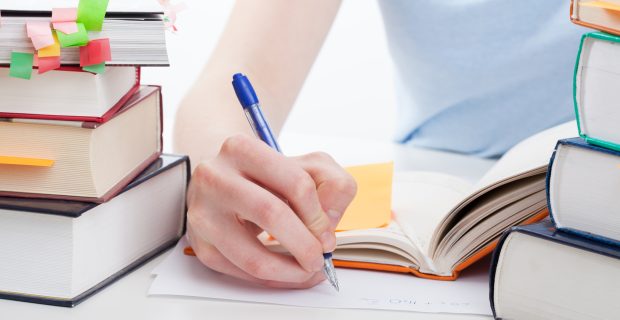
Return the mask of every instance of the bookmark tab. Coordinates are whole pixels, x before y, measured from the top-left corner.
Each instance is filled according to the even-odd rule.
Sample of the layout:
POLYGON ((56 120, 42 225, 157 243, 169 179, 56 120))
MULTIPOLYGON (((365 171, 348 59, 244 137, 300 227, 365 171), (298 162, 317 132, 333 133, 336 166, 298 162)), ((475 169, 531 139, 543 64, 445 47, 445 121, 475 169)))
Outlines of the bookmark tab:
POLYGON ((39 49, 37 53, 40 58, 47 57, 55 57, 60 56, 60 45, 55 31, 53 34, 54 44, 50 46, 40 49, 39 49))
POLYGON ((47 159, 33 158, 18 157, 4 156, 0 156, 0 165, 16 165, 25 166, 48 167, 52 167, 54 163, 54 160, 47 159))
POLYGON ((353 176, 357 184, 357 194, 345 212, 335 231, 342 231, 384 227, 391 222, 391 201, 393 169, 393 162, 383 163, 350 167, 346 168, 346 171, 353 176))
POLYGON ((93 73, 97 74, 101 74, 105 73, 106 68, 105 66, 105 62, 101 63, 83 67, 82 70, 93 73))
POLYGON ((50 26, 49 22, 26 22, 27 35, 31 40, 35 49, 37 50, 54 44, 54 40, 50 26))
POLYGON ((11 62, 9 72, 9 76, 17 78, 27 79, 27 80, 31 78, 32 68, 33 66, 34 54, 30 53, 16 52, 11 52, 11 62))
POLYGON ((86 30, 93 31, 101 31, 107 8, 108 0, 80 0, 78 5, 77 18, 77 22, 84 24, 86 30))
POLYGON ((61 31, 66 34, 71 34, 79 31, 76 23, 77 17, 77 8, 52 8, 52 24, 55 29, 61 31))
POLYGON ((70 34, 66 34, 61 31, 57 31, 58 40, 61 47, 68 47, 83 46, 88 43, 88 34, 85 27, 82 23, 77 23, 78 31, 74 33, 70 34))
POLYGON ((35 56, 36 63, 34 64, 38 66, 38 74, 42 74, 48 71, 58 69, 60 66, 60 57, 39 57, 35 56))
POLYGON ((111 55, 109 39, 105 38, 103 39, 91 40, 86 46, 80 47, 80 67, 89 66, 103 63, 107 61, 111 61, 111 55))

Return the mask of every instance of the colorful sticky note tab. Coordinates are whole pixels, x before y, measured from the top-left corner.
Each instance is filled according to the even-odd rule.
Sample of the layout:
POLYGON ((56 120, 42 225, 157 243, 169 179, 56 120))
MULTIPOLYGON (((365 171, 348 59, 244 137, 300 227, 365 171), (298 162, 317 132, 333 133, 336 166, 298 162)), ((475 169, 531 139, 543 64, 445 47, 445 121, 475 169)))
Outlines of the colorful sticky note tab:
POLYGON ((34 54, 30 53, 16 52, 11 52, 11 62, 10 66, 9 75, 12 77, 26 79, 30 79, 31 77, 33 62, 34 58, 34 54))
POLYGON ((88 34, 85 27, 82 23, 77 23, 78 31, 74 33, 70 34, 66 34, 61 31, 57 31, 58 40, 61 47, 68 47, 83 46, 88 43, 88 34))
POLYGON ((29 166, 46 167, 52 167, 55 161, 50 159, 29 158, 21 157, 4 156, 0 156, 0 164, 5 165, 18 165, 29 166))
POLYGON ((38 50, 38 56, 41 57, 55 57, 60 56, 60 45, 55 31, 53 34, 54 44, 52 45, 38 50))
POLYGON ((48 71, 58 69, 60 66, 60 57, 36 57, 35 55, 36 63, 37 67, 38 65, 38 74, 42 74, 48 71))
POLYGON ((83 23, 87 30, 92 31, 101 31, 107 8, 108 0, 80 0, 78 5, 77 18, 76 22, 83 23))
POLYGON ((30 37, 33 45, 37 50, 54 44, 54 40, 52 34, 49 22, 39 22, 41 21, 33 22, 26 22, 26 28, 28 37, 30 37))
POLYGON ((391 200, 392 190, 393 162, 388 163, 383 163, 359 166, 346 168, 346 171, 353 176, 357 184, 357 193, 352 202, 346 210, 335 231, 342 231, 385 227, 391 220, 391 200))
POLYGON ((53 8, 52 11, 52 22, 71 22, 71 21, 75 22, 77 19, 77 8, 53 8))
POLYGON ((78 30, 77 23, 75 22, 53 22, 53 28, 66 34, 72 34, 79 31, 78 30))
POLYGON ((83 67, 82 70, 89 72, 95 73, 97 74, 101 74, 105 73, 106 68, 105 67, 105 62, 101 63, 83 67))
POLYGON ((111 61, 111 55, 109 39, 107 38, 101 39, 91 40, 86 46, 80 47, 80 66, 87 66, 102 63, 106 61, 111 61))

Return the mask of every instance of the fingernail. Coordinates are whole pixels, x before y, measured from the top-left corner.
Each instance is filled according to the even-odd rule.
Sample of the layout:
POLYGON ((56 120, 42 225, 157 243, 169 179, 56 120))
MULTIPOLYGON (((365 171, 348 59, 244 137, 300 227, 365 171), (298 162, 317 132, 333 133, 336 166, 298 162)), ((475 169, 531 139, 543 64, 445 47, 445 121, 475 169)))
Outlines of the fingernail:
POLYGON ((336 240, 335 236, 333 232, 325 231, 327 232, 322 233, 320 237, 320 240, 323 245, 324 252, 332 252, 335 248, 336 244, 336 240))
POLYGON ((334 210, 328 210, 327 212, 328 218, 329 216, 331 226, 332 228, 336 228, 337 225, 341 216, 341 215, 338 211, 334 210))

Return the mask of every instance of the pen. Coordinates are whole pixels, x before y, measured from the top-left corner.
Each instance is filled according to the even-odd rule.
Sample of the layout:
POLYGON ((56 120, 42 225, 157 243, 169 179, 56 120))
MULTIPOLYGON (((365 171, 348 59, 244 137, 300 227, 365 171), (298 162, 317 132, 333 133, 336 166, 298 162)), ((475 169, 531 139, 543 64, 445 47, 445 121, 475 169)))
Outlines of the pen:
MULTIPOLYGON (((240 73, 233 74, 232 84, 238 99, 243 108, 248 121, 256 136, 266 143, 272 148, 281 153, 281 150, 260 108, 260 104, 256 94, 248 78, 244 75, 240 73)), ((332 259, 332 253, 324 253, 323 256, 325 262, 323 271, 330 284, 339 292, 339 287, 332 259)))

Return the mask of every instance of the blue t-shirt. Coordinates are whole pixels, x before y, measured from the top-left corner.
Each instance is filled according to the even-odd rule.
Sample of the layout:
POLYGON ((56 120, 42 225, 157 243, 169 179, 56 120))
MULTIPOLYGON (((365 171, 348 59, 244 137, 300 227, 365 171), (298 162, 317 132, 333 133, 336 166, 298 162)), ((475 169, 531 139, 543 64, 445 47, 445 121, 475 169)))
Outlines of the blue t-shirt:
POLYGON ((574 118, 572 103, 572 77, 580 36, 586 30, 569 23, 569 0, 383 0, 379 2, 385 23, 390 51, 395 62, 398 111, 397 137, 400 142, 413 145, 448 150, 487 157, 500 155, 519 141, 539 131, 574 118))

